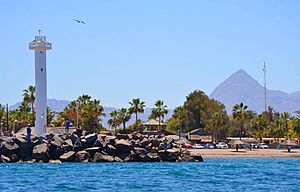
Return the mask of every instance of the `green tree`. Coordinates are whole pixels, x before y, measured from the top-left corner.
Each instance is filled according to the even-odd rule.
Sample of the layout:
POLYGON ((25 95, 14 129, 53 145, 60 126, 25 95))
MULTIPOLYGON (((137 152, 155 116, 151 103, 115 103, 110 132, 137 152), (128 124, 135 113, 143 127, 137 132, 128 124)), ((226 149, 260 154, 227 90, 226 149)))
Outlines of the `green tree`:
POLYGON ((167 107, 162 100, 158 100, 155 102, 155 106, 153 109, 152 107, 151 116, 153 116, 155 119, 158 118, 159 124, 159 129, 161 132, 161 122, 163 122, 164 117, 168 112, 167 107))
POLYGON ((34 108, 35 98, 35 86, 30 85, 28 88, 28 89, 23 90, 23 101, 26 103, 31 105, 32 117, 32 123, 30 124, 34 125, 35 121, 35 112, 34 108))
POLYGON ((128 103, 130 104, 129 113, 132 114, 134 113, 136 118, 134 119, 136 119, 135 122, 135 129, 137 130, 139 126, 138 121, 138 113, 142 113, 144 112, 145 102, 140 101, 140 99, 138 98, 133 99, 131 102, 128 103))
POLYGON ((257 118, 252 119, 251 124, 251 125, 254 130, 255 131, 251 134, 256 138, 259 138, 260 142, 262 142, 262 138, 266 136, 267 136, 267 132, 268 132, 267 128, 268 124, 268 120, 266 116, 262 114, 261 114, 256 117, 257 118))
POLYGON ((51 110, 52 109, 47 106, 47 126, 50 126, 52 121, 53 121, 54 118, 56 113, 55 112, 51 110))
POLYGON ((234 120, 238 121, 240 125, 240 141, 244 130, 244 123, 246 118, 246 114, 248 107, 249 106, 242 104, 244 103, 242 103, 234 105, 232 112, 232 113, 234 120))
POLYGON ((118 111, 114 110, 110 112, 110 117, 111 117, 107 122, 111 128, 112 127, 115 131, 116 134, 116 132, 117 127, 119 127, 121 123, 120 119, 118 117, 118 111))
POLYGON ((179 139, 182 139, 180 138, 181 132, 183 127, 187 117, 188 117, 188 113, 186 109, 182 106, 177 106, 179 107, 176 107, 172 116, 172 118, 176 120, 175 123, 179 124, 178 125, 178 129, 179 139))
POLYGON ((121 122, 123 126, 123 129, 124 131, 126 127, 126 123, 130 120, 131 116, 127 108, 121 108, 118 112, 118 119, 120 119, 120 123, 121 122))
POLYGON ((200 128, 204 127, 202 115, 206 109, 205 102, 209 99, 207 95, 203 92, 198 90, 195 90, 195 91, 191 93, 187 96, 183 106, 187 110, 188 114, 188 116, 187 125, 189 130, 200 128))
POLYGON ((101 120, 102 122, 102 117, 105 117, 104 109, 100 102, 100 100, 93 99, 89 96, 87 95, 83 95, 79 97, 78 98, 78 99, 71 102, 67 105, 62 113, 60 113, 60 117, 64 118, 64 119, 68 118, 71 122, 73 124, 75 124, 77 116, 77 112, 79 117, 80 115, 79 123, 83 129, 90 133, 93 132, 97 131, 102 127, 101 120))
POLYGON ((226 129, 228 125, 228 117, 225 111, 222 111, 214 113, 211 119, 211 134, 213 138, 213 141, 219 142, 222 139, 226 139, 226 135, 227 131, 226 129))

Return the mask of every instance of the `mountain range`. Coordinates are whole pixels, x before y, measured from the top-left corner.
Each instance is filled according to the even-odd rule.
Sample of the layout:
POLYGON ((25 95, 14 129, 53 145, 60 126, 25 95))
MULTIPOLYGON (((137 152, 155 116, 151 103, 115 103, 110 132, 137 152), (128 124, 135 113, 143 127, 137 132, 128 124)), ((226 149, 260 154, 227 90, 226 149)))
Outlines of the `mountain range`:
MULTIPOLYGON (((227 112, 230 114, 232 109, 234 105, 242 102, 246 105, 252 110, 258 113, 264 111, 264 87, 257 82, 256 80, 243 70, 239 70, 234 73, 218 86, 215 89, 210 95, 209 97, 217 100, 223 103, 226 107, 227 112)), ((286 111, 292 113, 295 111, 300 109, 300 91, 289 94, 282 91, 276 90, 271 90, 267 89, 267 105, 272 106, 274 110, 281 112, 286 111)), ((54 111, 58 112, 63 111, 64 107, 70 103, 70 101, 64 100, 48 99, 48 106, 54 111)), ((110 118, 108 114, 113 110, 115 110, 118 108, 110 107, 104 107, 104 111, 107 115, 103 120, 103 125, 107 128, 107 120, 110 118)), ((151 112, 151 108, 145 108, 145 112, 143 114, 139 114, 139 116, 143 121, 147 120, 151 112)), ((169 109, 169 113, 166 115, 165 120, 171 117, 173 113, 173 109, 169 109)), ((11 106, 10 109, 17 109, 21 102, 11 106)), ((128 123, 130 124, 134 122, 134 117, 128 123)))
MULTIPOLYGON (((239 70, 234 73, 217 87, 210 95, 209 97, 217 100, 223 103, 226 107, 228 113, 230 114, 234 105, 243 102, 250 109, 258 113, 259 113, 265 110, 264 87, 256 81, 256 80, 243 70, 239 70)), ((300 91, 289 94, 285 92, 278 90, 271 90, 267 89, 267 106, 271 106, 275 110, 281 112, 288 111, 286 112, 293 113, 295 111, 300 109, 300 91)))

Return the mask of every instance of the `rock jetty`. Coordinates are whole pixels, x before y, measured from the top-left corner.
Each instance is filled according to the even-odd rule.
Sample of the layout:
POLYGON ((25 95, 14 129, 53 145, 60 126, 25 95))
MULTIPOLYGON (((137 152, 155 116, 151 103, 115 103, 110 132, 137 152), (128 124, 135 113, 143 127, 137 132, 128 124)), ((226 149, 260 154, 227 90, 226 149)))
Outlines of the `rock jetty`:
POLYGON ((141 133, 125 134, 118 134, 114 135, 108 134, 93 134, 83 135, 75 132, 69 135, 59 135, 49 134, 44 137, 33 137, 31 141, 27 143, 25 135, 19 135, 11 137, 0 137, 0 163, 26 162, 49 163, 74 162, 199 162, 203 161, 202 156, 191 156, 189 151, 180 147, 180 144, 176 143, 172 138, 161 135, 142 135, 141 133))

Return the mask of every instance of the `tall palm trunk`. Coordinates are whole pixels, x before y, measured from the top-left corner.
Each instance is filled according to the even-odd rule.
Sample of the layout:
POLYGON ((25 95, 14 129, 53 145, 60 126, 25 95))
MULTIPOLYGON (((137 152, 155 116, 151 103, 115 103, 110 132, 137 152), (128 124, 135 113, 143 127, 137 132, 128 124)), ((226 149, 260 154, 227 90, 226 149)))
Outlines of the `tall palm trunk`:
POLYGON ((162 131, 161 126, 161 119, 159 115, 159 131, 162 131))
POLYGON ((123 130, 125 130, 126 126, 126 124, 124 120, 123 122, 123 130))
POLYGON ((136 111, 136 130, 138 130, 138 113, 136 111))

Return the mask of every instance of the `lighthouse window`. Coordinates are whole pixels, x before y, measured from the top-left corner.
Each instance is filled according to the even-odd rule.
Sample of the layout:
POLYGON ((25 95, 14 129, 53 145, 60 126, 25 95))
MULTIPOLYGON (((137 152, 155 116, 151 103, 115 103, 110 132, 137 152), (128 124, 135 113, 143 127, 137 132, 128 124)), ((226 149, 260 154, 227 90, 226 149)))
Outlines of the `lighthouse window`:
POLYGON ((41 56, 42 55, 42 51, 40 51, 41 56))
POLYGON ((43 68, 41 68, 41 71, 43 71, 43 68))

